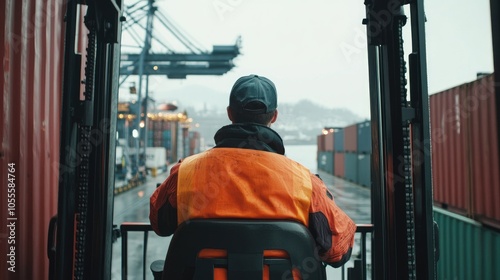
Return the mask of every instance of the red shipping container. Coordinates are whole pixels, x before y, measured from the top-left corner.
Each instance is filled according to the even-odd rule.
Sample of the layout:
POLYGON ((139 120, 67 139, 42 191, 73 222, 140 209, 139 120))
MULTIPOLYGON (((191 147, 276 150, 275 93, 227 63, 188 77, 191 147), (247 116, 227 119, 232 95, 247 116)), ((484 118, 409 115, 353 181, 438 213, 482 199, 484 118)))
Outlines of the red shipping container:
POLYGON ((332 129, 328 131, 328 132, 325 136, 325 150, 323 151, 333 151, 334 149, 334 133, 333 129, 332 129))
POLYGON ((163 136, 162 131, 160 130, 155 130, 154 133, 154 140, 161 140, 163 136))
POLYGON ((344 128, 344 151, 349 152, 357 152, 357 140, 358 128, 357 124, 355 124, 344 128))
POLYGON ((154 123, 154 129, 157 130, 161 130, 162 128, 162 124, 161 120, 155 120, 154 123))
POLYGON ((318 152, 322 152, 325 151, 325 135, 323 134, 321 134, 317 136, 317 146, 318 152))
POLYGON ((493 75, 490 75, 473 82, 459 86, 431 96, 430 99, 432 139, 432 157, 434 197, 435 202, 448 205, 451 209, 468 216, 495 225, 500 225, 500 208, 496 205, 500 199, 500 187, 498 137, 496 118, 495 99, 493 75))
POLYGON ((466 166, 466 137, 463 126, 465 121, 460 113, 460 100, 464 100, 467 85, 462 85, 430 96, 431 139, 432 152, 433 184, 434 201, 450 207, 454 210, 464 214, 470 210, 470 199, 467 182, 468 178, 466 166))
MULTIPOLYGON (((60 154, 60 121, 63 68, 64 40, 63 1, 49 0, 31 0, 19 1, 9 0, 0 2, 0 49, 3 59, 3 72, 0 76, 0 87, 2 94, 0 101, 1 112, 0 119, 0 139, 2 143, 0 153, 2 190, 0 194, 0 204, 3 208, 0 212, 0 219, 5 223, 0 229, 0 279, 47 279, 49 266, 47 254, 48 227, 50 218, 57 213, 57 201, 59 177, 59 170, 64 170, 64 166, 59 166, 60 154), (15 244, 9 244, 7 237, 11 234, 7 224, 7 194, 8 182, 15 188, 15 244), (15 273, 8 271, 9 264, 6 259, 10 251, 10 246, 15 246, 15 273), (13 168, 9 172, 9 163, 13 168)), ((67 154, 72 151, 62 151, 67 154)))
POLYGON ((499 156, 497 115, 495 98, 500 98, 495 96, 494 79, 494 75, 489 75, 470 84, 468 95, 464 103, 466 109, 465 114, 469 113, 467 125, 470 136, 471 160, 469 161, 472 172, 472 184, 473 196, 472 194, 473 217, 484 222, 491 222, 500 228, 500 207, 498 203, 500 202, 500 171, 499 156))
POLYGON ((334 175, 338 177, 344 178, 345 176, 345 157, 344 153, 335 153, 334 156, 334 175))
POLYGON ((163 121, 163 130, 166 130, 171 129, 171 122, 165 121, 163 121))

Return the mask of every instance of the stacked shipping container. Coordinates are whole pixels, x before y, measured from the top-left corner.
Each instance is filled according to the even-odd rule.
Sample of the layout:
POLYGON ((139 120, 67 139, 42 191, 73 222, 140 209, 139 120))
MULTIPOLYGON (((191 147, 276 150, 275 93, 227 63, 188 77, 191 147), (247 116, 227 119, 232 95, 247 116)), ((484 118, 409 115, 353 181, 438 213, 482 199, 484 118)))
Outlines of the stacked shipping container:
POLYGON ((339 177, 344 178, 345 174, 344 159, 344 128, 338 128, 334 130, 333 135, 334 142, 333 144, 334 156, 333 154, 334 162, 334 175, 339 177))
POLYGON ((177 135, 177 128, 178 126, 176 122, 165 119, 157 118, 159 119, 150 119, 148 123, 148 136, 147 147, 162 147, 166 149, 166 159, 168 163, 175 162, 177 159, 177 154, 175 148, 175 141, 171 140, 175 139, 175 135, 177 135), (171 136, 174 135, 174 137, 171 136))
MULTIPOLYGON (((183 125, 182 120, 176 115, 151 114, 148 119, 147 126, 147 134, 146 147, 161 147, 166 149, 166 159, 167 163, 177 162, 179 158, 195 154, 200 152, 200 136, 199 132, 190 131, 188 126, 183 125)), ((132 133, 133 129, 130 128, 130 121, 132 118, 127 114, 120 114, 117 123, 118 138, 127 138, 129 147, 135 147, 137 139, 133 137, 132 133)), ((141 148, 142 146, 142 139, 141 141, 141 148)))
POLYGON ((333 174, 334 170, 334 157, 333 159, 334 151, 333 153, 334 147, 334 128, 324 128, 322 134, 317 136, 317 143, 318 147, 317 154, 317 162, 318 170, 321 170, 331 174, 333 174))
MULTIPOLYGON (((65 25, 64 20, 64 1, 48 0, 27 0, 23 1, 0 1, 0 52, 3 58, 3 72, 0 76, 0 89, 2 93, 0 121, 0 139, 2 143, 0 153, 2 190, 0 194, 1 205, 0 218, 4 223, 0 230, 0 279, 47 279, 49 264, 47 254, 48 227, 50 218, 57 213, 57 199, 60 171, 64 172, 67 168, 60 164, 60 118, 61 106, 65 25), (14 211, 15 229, 7 226, 8 215, 8 207, 14 211), (16 272, 8 271, 13 268, 16 272)), ((62 153, 75 155, 75 151, 63 150, 62 153)))
POLYGON ((430 109, 432 133, 432 155, 434 199, 437 205, 455 212, 494 226, 500 229, 500 208, 497 203, 500 199, 500 175, 497 116, 495 104, 494 80, 493 74, 474 81, 430 96, 430 109))
POLYGON ((345 154, 343 159, 345 172, 344 173, 344 178, 350 181, 358 183, 357 180, 358 167, 357 160, 357 138, 358 140, 357 133, 358 133, 357 124, 353 124, 344 128, 344 152, 345 154))
MULTIPOLYGON (((456 213, 469 217, 496 228, 500 229, 500 208, 497 204, 500 199, 500 181, 499 142, 497 128, 497 114, 495 104, 494 77, 490 75, 475 81, 452 88, 430 96, 430 111, 432 151, 432 165, 434 200, 435 204, 456 213)), ((332 133, 335 140, 334 149, 334 163, 333 173, 327 168, 320 169, 361 185, 370 186, 371 131, 370 122, 366 121, 361 123, 336 130, 332 133)))
POLYGON ((371 187, 371 130, 371 121, 365 121, 357 124, 357 173, 356 182, 362 186, 371 187))
MULTIPOLYGON (((475 81, 452 88, 430 96, 430 108, 433 188, 434 194, 434 217, 439 226, 440 259, 438 263, 438 279, 500 279, 500 268, 497 264, 500 250, 500 208, 497 203, 500 199, 500 181, 499 146, 496 104, 494 86, 494 76, 490 75, 475 81)), ((327 172, 365 186, 370 186, 371 130, 369 121, 357 124, 356 140, 352 134, 350 126, 343 129, 343 143, 335 146, 344 148, 335 149, 335 172, 329 172, 326 168, 322 169, 327 172), (353 151, 352 143, 357 140, 357 150, 353 151), (357 163, 357 173, 353 175, 352 168, 357 163), (354 151, 358 160, 354 164, 354 151), (344 162, 345 166, 340 166, 344 162)), ((341 137, 337 136, 334 141, 340 141, 341 137)))
POLYGON ((167 151, 167 162, 170 163, 176 162, 180 158, 189 156, 200 152, 200 136, 199 132, 189 130, 189 127, 181 125, 178 120, 170 120, 167 118, 156 118, 149 121, 148 142, 148 147, 164 147, 167 151), (177 145, 178 141, 180 145, 177 145))
POLYGON ((344 128, 340 128, 324 129, 323 134, 318 136, 318 169, 364 186, 369 187, 371 179, 369 169, 370 163, 371 141, 370 121, 365 121, 360 123, 351 125, 344 128), (360 167, 365 167, 365 170, 360 170, 360 167))

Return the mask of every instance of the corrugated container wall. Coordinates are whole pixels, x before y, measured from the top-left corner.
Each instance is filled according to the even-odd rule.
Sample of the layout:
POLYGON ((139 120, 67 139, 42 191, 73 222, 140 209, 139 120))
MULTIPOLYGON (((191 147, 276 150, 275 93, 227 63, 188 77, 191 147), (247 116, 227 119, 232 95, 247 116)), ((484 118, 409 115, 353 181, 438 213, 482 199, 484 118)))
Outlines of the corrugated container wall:
POLYGON ((334 164, 333 159, 334 153, 330 151, 324 151, 318 153, 317 163, 318 169, 326 172, 333 175, 334 171, 334 164))
POLYGON ((317 142, 318 152, 326 151, 325 150, 325 135, 323 134, 321 134, 317 136, 317 142))
POLYGON ((371 187, 371 155, 369 154, 358 154, 357 157, 357 167, 358 171, 357 174, 358 184, 363 185, 361 186, 371 187))
POLYGON ((344 150, 344 129, 342 128, 338 128, 334 133, 334 151, 337 152, 343 152, 344 150))
POLYGON ((167 152, 167 160, 169 163, 172 162, 172 155, 175 155, 172 141, 173 140, 172 136, 174 128, 176 127, 175 122, 167 120, 161 119, 151 119, 148 123, 150 127, 150 130, 148 130, 148 147, 164 147, 167 152))
POLYGON ((353 124, 355 125, 351 125, 344 128, 344 151, 349 152, 357 152, 358 140, 358 136, 357 138, 358 132, 358 124, 353 124))
POLYGON ((48 279, 47 239, 49 220, 57 211, 58 181, 60 168, 58 164, 59 158, 61 97, 64 34, 63 9, 63 0, 7 0, 0 2, 0 49, 3 59, 3 73, 0 77, 0 87, 2 91, 0 120, 1 126, 0 134, 1 144, 0 157, 1 165, 0 180, 3 185, 0 195, 0 203, 4 209, 0 210, 0 220, 4 221, 4 226, 0 227, 0 279, 48 279), (15 205, 12 210, 17 220, 9 220, 16 225, 9 228, 5 225, 7 221, 8 205, 7 195, 8 181, 15 193, 15 205), (11 266, 6 259, 13 248, 15 255, 15 273, 8 270, 11 266), (8 244, 8 237, 14 234, 15 243, 8 244), (12 171, 7 169, 10 163, 13 167, 12 171))
POLYGON ((467 98, 464 102, 465 108, 465 114, 469 110, 468 126, 470 131, 472 160, 471 164, 473 177, 473 212, 475 218, 487 223, 493 223, 496 228, 500 229, 500 208, 498 204, 500 200, 500 177, 499 146, 496 104, 495 98, 494 76, 490 75, 483 78, 470 84, 467 98))
POLYGON ((371 123, 370 121, 366 121, 364 122, 358 123, 357 147, 358 153, 366 153, 370 154, 371 152, 371 123))
POLYGON ((334 151, 334 133, 335 133, 333 129, 332 129, 328 131, 328 132, 325 136, 325 151, 334 151))
POLYGON ((353 153, 344 153, 344 157, 345 169, 344 174, 345 172, 345 178, 350 181, 356 183, 358 183, 358 169, 357 165, 358 163, 357 154, 353 153))
POLYGON ((437 267, 437 279, 500 279, 500 267, 498 263, 500 259, 500 233, 482 226, 481 224, 477 222, 438 208, 434 206, 434 216, 435 220, 439 226, 439 247, 440 257, 437 267))
POLYGON ((334 153, 334 175, 338 177, 344 178, 345 176, 345 158, 344 153, 334 153))
POLYGON ((496 118, 495 99, 493 74, 470 83, 430 96, 432 136, 433 183, 435 201, 443 205, 447 205, 451 209, 488 223, 500 228, 500 208, 497 203, 500 199, 500 175, 498 136, 496 118))
POLYGON ((467 85, 462 85, 431 96, 430 97, 430 108, 432 149, 433 187, 434 201, 464 214, 470 209, 470 193, 468 189, 468 178, 466 166, 467 165, 466 140, 467 136, 464 130, 463 125, 465 121, 459 110, 460 100, 464 100, 467 85))

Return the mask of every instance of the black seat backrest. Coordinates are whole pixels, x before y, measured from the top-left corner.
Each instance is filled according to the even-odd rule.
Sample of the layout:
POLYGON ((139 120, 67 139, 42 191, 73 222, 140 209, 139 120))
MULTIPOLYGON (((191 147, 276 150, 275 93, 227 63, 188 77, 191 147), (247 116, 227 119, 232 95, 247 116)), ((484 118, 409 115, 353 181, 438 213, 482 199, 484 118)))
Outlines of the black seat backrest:
POLYGON ((269 271, 270 279, 293 279, 291 270, 294 268, 299 269, 303 279, 315 280, 326 279, 324 266, 319 259, 314 240, 306 227, 299 223, 291 221, 271 220, 236 220, 214 219, 189 220, 180 225, 176 231, 171 241, 166 258, 163 274, 163 279, 175 280, 182 279, 213 279, 213 267, 226 267, 228 280, 250 280, 262 279, 263 264, 269 265, 269 271), (223 249, 227 251, 227 258, 198 258, 198 253, 205 248, 214 249, 223 249), (263 258, 263 250, 282 250, 288 252, 289 258, 263 258))

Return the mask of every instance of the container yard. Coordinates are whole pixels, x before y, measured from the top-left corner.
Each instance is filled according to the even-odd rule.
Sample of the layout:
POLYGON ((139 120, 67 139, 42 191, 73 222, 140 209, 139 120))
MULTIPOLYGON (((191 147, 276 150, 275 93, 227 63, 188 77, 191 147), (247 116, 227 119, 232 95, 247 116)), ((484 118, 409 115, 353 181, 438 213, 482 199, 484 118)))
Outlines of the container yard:
MULTIPOLYGON (((432 130, 432 165, 434 200, 434 216, 439 226, 440 261, 438 267, 438 279, 499 279, 500 269, 497 263, 500 258, 500 208, 497 203, 500 199, 500 170, 498 152, 497 123, 493 75, 488 75, 471 82, 431 95, 429 100, 430 118, 432 130)), ((335 130, 326 128, 317 138, 318 156, 318 169, 362 186, 371 188, 371 128, 369 120, 335 130), (332 151, 325 147, 337 147, 332 151)))
POLYGON ((497 114, 495 106, 495 98, 493 74, 472 82, 458 86, 430 96, 431 125, 433 129, 432 151, 434 199, 438 206, 490 225, 496 228, 500 228, 500 208, 497 203, 500 199, 500 171, 499 158, 491 155, 499 154, 498 148, 497 114))
POLYGON ((134 104, 130 103, 118 103, 119 112, 117 120, 116 168, 115 171, 116 182, 115 187, 115 195, 136 187, 145 181, 147 176, 155 177, 159 174, 166 171, 168 165, 176 162, 181 158, 200 152, 200 134, 195 131, 190 131, 190 123, 192 120, 187 117, 185 113, 177 113, 155 109, 151 112, 147 113, 147 124, 140 125, 140 135, 134 127, 135 116, 132 111, 134 104))

